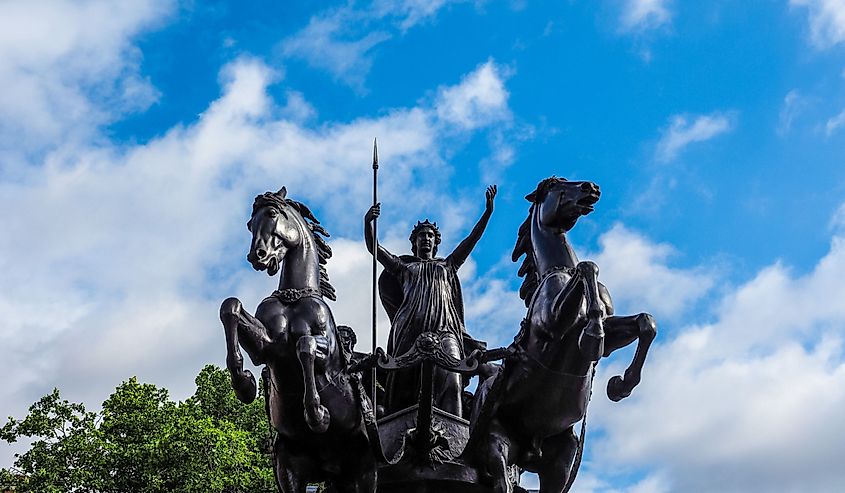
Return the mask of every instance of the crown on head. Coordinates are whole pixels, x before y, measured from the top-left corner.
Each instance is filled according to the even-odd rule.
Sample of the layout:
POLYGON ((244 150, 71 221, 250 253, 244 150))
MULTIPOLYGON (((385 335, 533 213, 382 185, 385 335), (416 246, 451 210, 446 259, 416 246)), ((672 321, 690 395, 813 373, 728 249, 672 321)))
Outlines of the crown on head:
POLYGON ((416 249, 415 238, 419 232, 423 229, 427 228, 433 231, 435 236, 434 243, 434 251, 436 254, 437 245, 439 245, 441 241, 441 235, 437 226, 436 221, 434 224, 427 219, 423 220, 425 221, 419 222, 419 220, 414 227, 409 237, 409 239, 412 245, 412 251, 415 255, 417 254, 416 249))

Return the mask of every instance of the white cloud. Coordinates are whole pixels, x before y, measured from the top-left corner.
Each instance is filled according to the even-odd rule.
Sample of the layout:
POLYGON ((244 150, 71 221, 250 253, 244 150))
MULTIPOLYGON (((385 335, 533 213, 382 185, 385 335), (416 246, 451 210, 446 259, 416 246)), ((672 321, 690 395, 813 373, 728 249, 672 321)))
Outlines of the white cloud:
POLYGON ((703 269, 680 269, 668 267, 667 262, 676 253, 670 245, 652 243, 646 238, 626 228, 622 224, 617 224, 599 238, 600 251, 592 256, 601 269, 600 278, 603 283, 608 286, 618 312, 623 315, 630 310, 650 312, 659 319, 676 318, 703 296, 713 287, 715 280, 715 268, 703 269))
POLYGON ((362 91, 365 79, 373 64, 370 52, 372 48, 392 37, 389 33, 381 31, 369 32, 362 36, 344 39, 345 27, 356 22, 363 22, 358 14, 345 10, 339 10, 328 16, 320 17, 313 17, 304 29, 282 42, 283 53, 288 56, 303 58, 314 67, 325 70, 337 78, 362 91))
POLYGON ((453 125, 460 130, 470 130, 496 122, 510 119, 510 111, 507 104, 509 94, 504 83, 506 77, 505 70, 492 61, 488 61, 463 78, 459 85, 439 88, 435 109, 440 120, 453 125))
POLYGON ((344 7, 326 10, 312 17, 306 27, 281 42, 282 51, 286 56, 304 59, 312 66, 327 71, 337 79, 360 91, 364 91, 364 83, 373 63, 373 49, 380 44, 435 16, 444 7, 454 0, 377 0, 359 9, 352 3, 344 7))
POLYGON ((316 109, 306 100, 301 92, 289 90, 286 92, 287 102, 284 108, 282 108, 281 114, 283 118, 297 122, 305 122, 316 117, 317 113, 316 109))
POLYGON ((841 127, 845 124, 845 109, 835 116, 828 119, 825 125, 825 134, 829 137, 841 127))
POLYGON ((666 162, 674 160, 687 146, 693 143, 707 141, 732 129, 732 115, 718 112, 707 115, 676 115, 670 118, 668 127, 663 130, 661 137, 656 147, 656 158, 660 161, 666 162))
POLYGON ((455 0, 375 0, 371 8, 374 15, 379 18, 386 17, 393 17, 402 30, 406 30, 430 19, 435 17, 439 10, 451 3, 455 3, 455 0))
MULTIPOLYGON (((614 463, 619 471, 648 469, 659 473, 671 483, 672 491, 697 492, 722 491, 821 492, 840 491, 845 483, 845 475, 837 462, 845 451, 845 428, 840 417, 845 401, 845 367, 842 344, 845 333, 845 307, 834 301, 845 297, 845 237, 834 235, 830 250, 808 274, 796 275, 780 263, 765 268, 749 281, 726 291, 712 313, 688 314, 685 328, 666 330, 665 324, 646 366, 642 384, 629 399, 615 405, 602 396, 593 400, 592 420, 605 433, 594 444, 593 460, 599 472, 602 464, 614 463)), ((621 369, 619 358, 600 368, 600 382, 621 369)))
POLYGON ((837 233, 841 233, 845 232, 845 204, 842 204, 836 211, 833 215, 830 222, 830 226, 831 230, 837 233))
POLYGON ((671 2, 670 0, 624 0, 619 21, 621 30, 625 32, 644 31, 658 28, 671 22, 672 16, 669 6, 671 2))
POLYGON ((629 486, 620 488, 614 486, 609 482, 600 478, 600 474, 589 473, 579 474, 576 481, 573 486, 572 493, 667 493, 672 491, 667 483, 666 479, 659 475, 651 475, 629 486))
POLYGON ((337 322, 352 325, 358 331, 361 348, 370 348, 368 289, 361 290, 361 279, 368 279, 369 261, 361 241, 361 221, 370 201, 370 142, 378 135, 382 165, 383 239, 404 251, 411 221, 426 213, 438 218, 445 236, 456 239, 483 204, 483 192, 471 205, 470 219, 461 213, 464 201, 439 194, 449 167, 442 156, 463 139, 440 139, 463 129, 440 119, 432 104, 386 111, 376 118, 363 118, 348 122, 325 122, 313 128, 301 126, 299 120, 314 117, 303 94, 288 93, 286 106, 279 106, 266 91, 280 76, 259 60, 241 57, 221 70, 222 93, 194 122, 174 127, 146 144, 116 146, 104 141, 63 143, 40 159, 19 159, 17 165, 25 174, 0 181, 0 209, 15 212, 0 216, 0 266, 4 274, 0 280, 0 346, 7 350, 4 363, 16 376, 0 383, 0 396, 5 413, 19 415, 27 405, 57 385, 68 398, 96 406, 116 383, 132 375, 168 387, 177 398, 192 388, 192 377, 205 362, 223 363, 222 329, 216 315, 220 301, 229 296, 239 296, 250 310, 279 282, 251 270, 244 259, 249 236, 244 226, 254 194, 287 185, 290 195, 309 204, 333 236, 336 256, 327 267, 342 300, 334 306, 337 322))
MULTIPOLYGON (((512 263, 509 255, 504 257, 494 266, 483 274, 478 274, 471 258, 460 272, 465 301, 466 329, 474 337, 488 342, 489 348, 509 345, 519 330, 520 322, 525 315, 525 306, 518 293, 518 284, 511 281, 516 279, 517 264, 512 263)), ((484 243, 484 238, 478 248, 489 249, 493 246, 484 243)))
POLYGON ((794 7, 804 7, 808 9, 809 24, 811 41, 818 48, 822 49, 829 48, 845 40, 845 3, 841 0, 790 0, 790 5, 794 7))
POLYGON ((0 147, 27 152, 39 150, 45 143, 87 138, 100 125, 110 121, 124 113, 144 109, 157 99, 157 92, 139 72, 140 53, 132 44, 133 36, 160 23, 173 11, 173 1, 162 0, 114 2, 103 0, 53 0, 44 2, 8 1, 0 2, 0 88, 0 147))
POLYGON ((795 120, 807 107, 807 98, 801 94, 799 90, 793 89, 786 94, 779 115, 779 121, 777 130, 778 134, 782 136, 789 133, 795 120))

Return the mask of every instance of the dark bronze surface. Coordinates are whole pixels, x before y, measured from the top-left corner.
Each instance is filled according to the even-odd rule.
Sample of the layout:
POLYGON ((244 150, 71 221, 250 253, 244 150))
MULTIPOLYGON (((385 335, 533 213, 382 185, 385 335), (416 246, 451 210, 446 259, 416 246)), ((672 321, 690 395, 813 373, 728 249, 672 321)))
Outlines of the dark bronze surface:
POLYGON ((265 270, 271 276, 281 272, 278 290, 261 302, 253 318, 236 298, 226 299, 220 309, 227 342, 227 364, 237 396, 246 403, 255 398, 256 386, 253 374, 244 368, 239 345, 244 348, 255 365, 266 364, 268 413, 271 424, 277 432, 274 448, 274 465, 279 488, 284 493, 302 493, 308 482, 328 481, 340 493, 372 493, 376 486, 376 457, 368 437, 359 388, 345 369, 352 352, 350 336, 341 338, 324 297, 335 298, 323 265, 332 253, 322 236, 329 236, 305 205, 287 198, 283 187, 279 192, 264 194, 256 198, 248 226, 253 238, 247 259, 257 271, 265 270))
MULTIPOLYGON (((457 273, 482 236, 493 211, 497 187, 493 185, 486 190, 485 210, 468 236, 445 258, 436 257, 441 238, 437 225, 426 220, 417 223, 409 238, 413 255, 395 256, 379 244, 376 249, 376 257, 385 269, 379 282, 380 297, 391 320, 391 327, 388 339, 387 355, 398 356, 410 351, 420 335, 427 332, 439 333, 443 342, 443 350, 458 361, 464 357, 467 348, 483 347, 483 343, 472 340, 467 334, 464 324, 462 295, 457 273)), ((388 373, 385 378, 385 412, 390 413, 400 410, 416 403, 421 379, 420 368, 415 367, 388 373)), ((462 402, 463 379, 459 375, 437 366, 433 375, 436 406, 458 416, 463 415, 462 402)), ((368 249, 372 254, 375 241, 373 225, 380 213, 380 205, 376 204, 369 209, 364 218, 364 237, 368 249)))
POLYGON ((655 321, 647 314, 624 317, 613 316, 612 302, 606 288, 597 281, 598 267, 591 261, 580 262, 567 241, 566 234, 581 216, 591 213, 600 196, 599 187, 590 182, 573 182, 554 177, 542 181, 527 198, 531 204, 528 217, 520 228, 512 260, 526 256, 518 273, 525 278, 519 293, 529 309, 512 347, 514 353, 507 358, 498 373, 480 386, 471 417, 471 435, 465 454, 491 475, 493 491, 499 493, 511 492, 507 466, 515 464, 523 469, 539 473, 542 493, 567 491, 576 473, 583 448, 583 427, 581 440, 575 434, 572 425, 585 418, 595 364, 601 357, 636 340, 638 344, 634 360, 622 377, 615 377, 608 387, 608 395, 615 401, 627 396, 638 382, 648 348, 656 333, 655 321))
MULTIPOLYGON (((327 481, 336 492, 385 493, 519 493, 519 476, 524 469, 539 473, 542 493, 561 493, 570 489, 583 453, 587 410, 597 362, 617 349, 638 342, 633 360, 623 375, 610 378, 606 393, 614 402, 628 396, 639 382, 648 349, 656 334, 656 323, 648 313, 616 317, 608 290, 598 280, 598 265, 578 259, 565 237, 581 216, 591 213, 601 194, 596 184, 553 177, 542 181, 527 198, 531 204, 528 217, 520 228, 512 260, 524 258, 518 274, 525 279, 519 291, 528 311, 511 346, 490 350, 466 333, 458 270, 478 242, 492 213, 496 186, 487 188, 485 211, 467 238, 446 258, 435 257, 441 236, 434 222, 418 222, 410 237, 413 255, 396 256, 376 245, 376 258, 386 268, 377 286, 392 324, 386 352, 379 348, 369 355, 354 352, 355 333, 350 327, 336 325, 324 298, 335 299, 324 265, 332 253, 322 236, 329 236, 305 205, 287 198, 285 189, 257 197, 248 226, 253 236, 248 258, 254 269, 281 274, 279 288, 261 303, 252 317, 234 297, 220 306, 227 344, 227 363, 237 397, 246 403, 255 398, 257 386, 253 375, 243 368, 242 346, 256 365, 263 364, 269 421, 277 432, 274 461, 280 492, 302 493, 307 482, 327 481), (372 389, 375 369, 384 388, 382 412, 377 413, 363 389, 372 389), (462 391, 469 376, 479 375, 482 381, 475 395, 462 391), (573 428, 580 421, 580 439, 573 428)), ((371 252, 376 244, 373 226, 381 207, 376 203, 365 216, 365 241, 371 252)))

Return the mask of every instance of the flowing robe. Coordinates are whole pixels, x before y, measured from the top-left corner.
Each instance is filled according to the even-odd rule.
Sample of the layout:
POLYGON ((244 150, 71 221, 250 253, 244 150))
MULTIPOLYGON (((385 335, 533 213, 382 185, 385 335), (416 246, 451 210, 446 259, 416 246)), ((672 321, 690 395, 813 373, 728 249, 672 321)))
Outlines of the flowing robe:
MULTIPOLYGON (((457 270, 460 266, 451 255, 445 259, 439 258, 423 260, 413 256, 398 257, 388 253, 383 262, 385 272, 379 282, 380 295, 392 322, 388 343, 388 355, 400 356, 412 348, 418 336, 424 332, 436 332, 443 338, 448 352, 456 358, 464 357, 464 346, 467 342, 474 347, 482 343, 472 340, 466 333, 463 321, 463 307, 457 270)), ((416 404, 418 399, 420 378, 420 368, 389 372, 385 379, 386 413, 392 413, 416 404)), ((434 406, 461 417, 462 378, 457 374, 435 367, 434 380, 434 406)))

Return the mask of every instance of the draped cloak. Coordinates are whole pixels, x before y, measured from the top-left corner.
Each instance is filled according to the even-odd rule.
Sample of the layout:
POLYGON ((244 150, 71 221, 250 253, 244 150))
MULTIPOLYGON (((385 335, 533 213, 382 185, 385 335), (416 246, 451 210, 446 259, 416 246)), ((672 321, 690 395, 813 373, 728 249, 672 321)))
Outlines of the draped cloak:
MULTIPOLYGON (((419 335, 424 332, 435 332, 442 335, 449 334, 449 349, 453 356, 461 358, 474 349, 484 349, 487 345, 470 337, 465 331, 462 295, 457 270, 460 266, 453 256, 424 260, 411 255, 395 256, 390 253, 383 263, 385 269, 379 280, 379 291, 381 299, 391 321, 387 351, 390 355, 399 356, 410 350, 419 335)), ((385 378, 386 409, 388 414, 416 404, 419 390, 420 369, 392 371, 385 378)), ((460 404, 463 385, 459 375, 436 369, 434 381, 435 406, 460 415, 460 404)))

